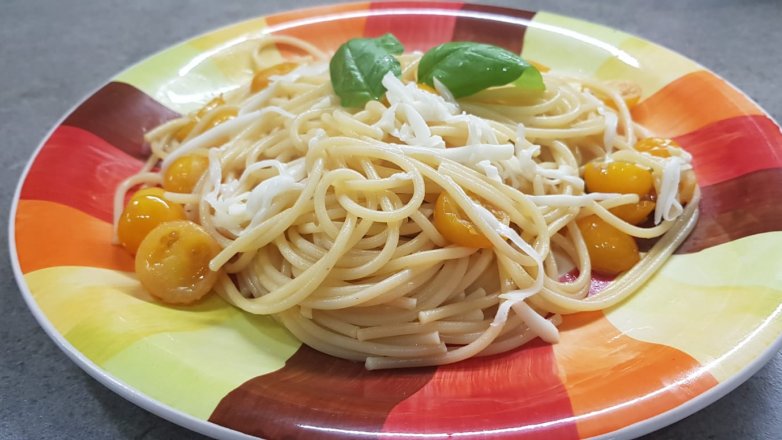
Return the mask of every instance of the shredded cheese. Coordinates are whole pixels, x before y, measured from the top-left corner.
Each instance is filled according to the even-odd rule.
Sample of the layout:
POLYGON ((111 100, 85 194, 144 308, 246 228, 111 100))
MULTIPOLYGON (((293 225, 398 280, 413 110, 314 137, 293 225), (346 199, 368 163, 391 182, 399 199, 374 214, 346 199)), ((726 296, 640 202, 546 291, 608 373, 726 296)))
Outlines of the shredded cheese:
POLYGON ((678 189, 683 162, 679 157, 673 156, 665 160, 660 186, 658 189, 658 200, 655 207, 654 220, 655 224, 659 224, 661 220, 671 221, 678 217, 683 211, 683 208, 677 199, 678 189))

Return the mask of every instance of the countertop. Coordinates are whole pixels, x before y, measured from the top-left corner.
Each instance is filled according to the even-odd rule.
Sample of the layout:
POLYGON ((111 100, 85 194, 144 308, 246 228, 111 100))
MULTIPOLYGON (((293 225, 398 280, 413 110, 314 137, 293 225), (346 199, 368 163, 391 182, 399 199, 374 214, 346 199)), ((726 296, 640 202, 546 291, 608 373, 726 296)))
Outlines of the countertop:
MULTIPOLYGON (((121 1, 117 0, 59 2, 52 0, 4 0, 0 5, 0 159, 2 165, 0 201, 4 214, 9 212, 15 186, 27 160, 52 126, 74 105, 122 69, 166 47, 200 33, 246 18, 277 12, 290 7, 302 7, 325 3, 319 0, 279 1, 252 0, 215 2, 148 0, 121 1)), ((24 302, 13 275, 7 246, 3 246, 0 286, 0 439, 108 438, 159 439, 202 437, 137 407, 100 385, 71 362, 43 332, 24 302)), ((726 78, 753 98, 777 120, 782 120, 782 57, 779 50, 782 45, 782 3, 777 0, 735 1, 731 0, 599 1, 567 0, 527 1, 493 0, 489 3, 532 10, 545 10, 592 21, 644 37, 690 57, 726 78)), ((782 438, 782 355, 778 354, 754 376, 720 400, 686 419, 648 435, 646 439, 699 438, 782 438)), ((3 228, 7 227, 7 214, 2 216, 3 228)))

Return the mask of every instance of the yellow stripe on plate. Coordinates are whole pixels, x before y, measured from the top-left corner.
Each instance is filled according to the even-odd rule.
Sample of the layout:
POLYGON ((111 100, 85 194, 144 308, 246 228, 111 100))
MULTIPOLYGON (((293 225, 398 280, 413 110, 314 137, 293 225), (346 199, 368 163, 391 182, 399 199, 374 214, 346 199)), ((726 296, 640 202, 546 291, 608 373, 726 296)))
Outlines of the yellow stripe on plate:
MULTIPOLYGON (((260 31, 267 25, 263 18, 246 21, 208 33, 160 52, 135 65, 118 75, 115 80, 133 85, 164 105, 177 112, 184 114, 196 110, 217 95, 227 92, 250 80, 254 69, 251 55, 257 46, 256 41, 252 41, 251 37, 260 35, 260 31)), ((263 61, 273 65, 280 61, 281 57, 275 48, 264 52, 263 61)))
POLYGON ((251 378, 280 369, 300 346, 298 341, 270 317, 249 315, 229 305, 215 294, 193 306, 179 307, 166 306, 152 299, 141 287, 133 274, 106 269, 70 266, 43 269, 27 274, 25 278, 38 305, 51 323, 77 350, 118 379, 155 398, 198 417, 206 419, 225 394, 251 378))
POLYGON ((222 399, 230 392, 248 380, 280 369, 299 346, 298 342, 271 318, 240 314, 229 321, 196 331, 156 334, 130 346, 105 363, 103 367, 111 374, 130 384, 139 392, 201 419, 207 419, 222 399))
POLYGON ((778 263, 782 258, 782 232, 773 232, 748 237, 688 255, 675 255, 647 285, 625 302, 607 311, 606 316, 615 326, 633 338, 674 347, 694 357, 718 379, 722 381, 736 374, 771 345, 782 331, 782 275, 778 263))
POLYGON ((608 60, 613 58, 625 64, 634 65, 639 63, 632 55, 620 48, 621 44, 631 37, 629 34, 584 21, 545 12, 538 12, 525 33, 522 57, 541 63, 553 69, 573 73, 591 76, 608 60))
POLYGON ((220 92, 229 90, 229 83, 217 67, 208 63, 200 63, 196 65, 191 64, 201 52, 186 44, 181 44, 156 54, 120 73, 114 80, 127 83, 137 88, 172 110, 182 114, 188 113, 199 108, 202 102, 206 102, 213 96, 220 92))
MULTIPOLYGON (((207 60, 223 74, 226 79, 237 85, 248 82, 257 68, 253 62, 253 54, 258 46, 258 40, 262 35, 261 31, 268 26, 265 18, 257 18, 219 29, 188 41, 187 44, 201 53, 195 59, 206 61, 207 60)), ((268 45, 261 54, 261 62, 264 66, 278 64, 284 59, 274 45, 268 45)))
POLYGON ((634 65, 624 62, 618 58, 609 58, 597 69, 596 76, 600 79, 605 80, 622 79, 634 81, 640 85, 642 90, 642 99, 647 98, 671 82, 689 73, 703 69, 698 64, 678 54, 658 45, 636 37, 630 37, 619 45, 619 49, 631 56, 639 65, 634 65))

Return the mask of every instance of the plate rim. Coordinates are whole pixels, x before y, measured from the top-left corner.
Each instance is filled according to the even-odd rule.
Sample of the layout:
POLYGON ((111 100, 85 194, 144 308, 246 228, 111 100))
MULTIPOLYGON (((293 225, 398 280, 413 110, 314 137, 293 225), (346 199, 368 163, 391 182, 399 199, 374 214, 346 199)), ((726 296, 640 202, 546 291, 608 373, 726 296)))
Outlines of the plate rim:
MULTIPOLYGON (((544 12, 613 31, 619 31, 667 50, 679 57, 694 63, 703 70, 714 75, 755 106, 776 125, 780 125, 772 115, 744 91, 708 67, 680 52, 636 34, 598 22, 545 10, 530 10, 515 6, 503 6, 473 3, 469 0, 454 2, 447 0, 415 1, 366 0, 368 1, 331 2, 305 7, 291 8, 234 21, 192 35, 165 46, 124 67, 106 80, 101 81, 59 117, 42 138, 29 157, 18 179, 12 198, 8 216, 8 251, 15 280, 27 307, 46 334, 64 354, 84 372, 110 390, 131 403, 156 416, 197 433, 220 439, 256 439, 260 438, 212 422, 208 419, 201 419, 164 403, 139 391, 98 366, 72 345, 53 325, 36 301, 28 285, 20 266, 16 244, 16 218, 22 190, 32 166, 49 139, 70 115, 105 86, 113 82, 121 74, 145 63, 164 52, 203 36, 247 22, 280 14, 313 10, 338 5, 353 6, 376 3, 394 3, 397 10, 404 3, 414 4, 427 3, 425 10, 438 10, 438 4, 457 3, 492 6, 537 13, 544 12)), ((623 427, 617 430, 589 438, 594 440, 611 439, 630 439, 645 435, 674 424, 700 411, 733 391, 753 376, 773 358, 782 348, 782 331, 773 341, 750 362, 744 365, 737 373, 681 404, 654 416, 623 427)), ((362 17, 377 15, 370 9, 356 11, 362 17)), ((447 14, 458 15, 459 10, 441 9, 447 14)), ((493 12, 494 15, 503 16, 502 12, 493 12)), ((556 27, 568 29, 558 23, 556 27)))

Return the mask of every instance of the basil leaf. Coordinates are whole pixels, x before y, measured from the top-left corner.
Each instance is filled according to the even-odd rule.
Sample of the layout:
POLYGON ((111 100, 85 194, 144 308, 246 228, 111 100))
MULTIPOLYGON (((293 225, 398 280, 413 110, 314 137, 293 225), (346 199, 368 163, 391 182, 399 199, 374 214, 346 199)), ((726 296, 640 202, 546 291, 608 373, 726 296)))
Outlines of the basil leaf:
POLYGON ((544 90, 545 88, 540 72, 516 54, 502 48, 493 45, 471 42, 450 42, 435 47, 426 52, 419 62, 418 73, 418 81, 434 86, 433 79, 436 78, 445 85, 456 98, 468 96, 490 87, 503 85, 511 83, 515 86, 527 90, 544 90))
POLYGON ((392 72, 397 76, 401 76, 401 67, 399 62, 394 56, 402 53, 404 48, 397 38, 390 33, 377 38, 360 38, 352 39, 340 46, 330 61, 330 73, 332 85, 336 94, 340 97, 342 105, 346 107, 362 107, 367 101, 378 99, 387 91, 381 82, 386 73, 392 72))
POLYGON ((531 65, 528 66, 516 80, 511 83, 517 87, 524 90, 541 91, 545 90, 545 85, 543 81, 542 75, 538 69, 531 65))

